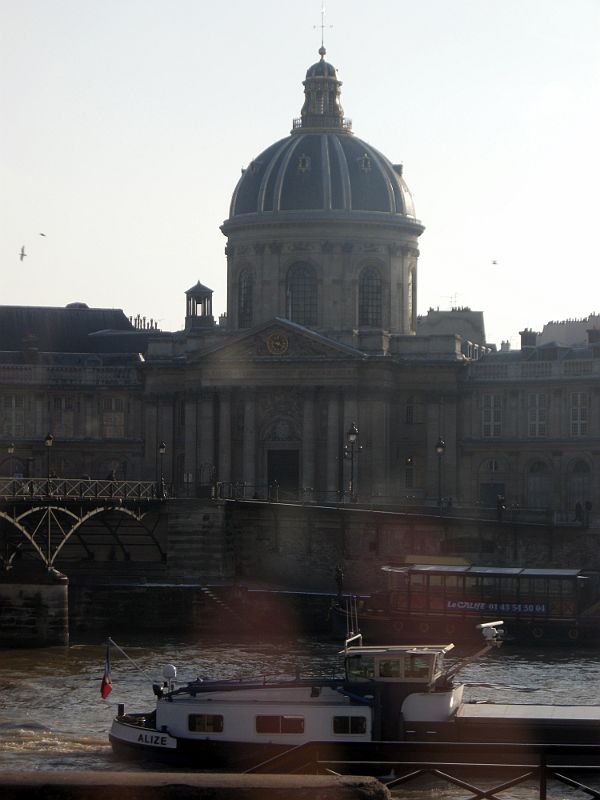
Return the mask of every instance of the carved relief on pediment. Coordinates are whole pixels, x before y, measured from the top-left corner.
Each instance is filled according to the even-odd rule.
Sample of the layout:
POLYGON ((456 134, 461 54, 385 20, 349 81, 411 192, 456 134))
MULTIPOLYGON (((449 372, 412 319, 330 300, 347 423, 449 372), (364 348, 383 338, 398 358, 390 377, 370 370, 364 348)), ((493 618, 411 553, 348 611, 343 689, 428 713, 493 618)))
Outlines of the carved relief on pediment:
POLYGON ((302 394, 295 389, 281 389, 271 389, 267 392, 261 394, 257 399, 257 407, 259 411, 259 425, 261 432, 261 439, 267 441, 298 441, 301 437, 302 403, 302 394))

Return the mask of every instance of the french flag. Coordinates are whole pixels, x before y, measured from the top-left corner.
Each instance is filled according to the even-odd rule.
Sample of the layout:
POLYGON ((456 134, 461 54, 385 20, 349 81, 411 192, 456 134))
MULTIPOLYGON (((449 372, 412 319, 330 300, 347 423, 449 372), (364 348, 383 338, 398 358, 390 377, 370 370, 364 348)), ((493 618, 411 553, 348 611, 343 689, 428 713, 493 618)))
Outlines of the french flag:
POLYGON ((103 699, 106 699, 112 690, 110 655, 110 646, 107 642, 105 661, 105 666, 104 673, 101 684, 101 695, 103 699))

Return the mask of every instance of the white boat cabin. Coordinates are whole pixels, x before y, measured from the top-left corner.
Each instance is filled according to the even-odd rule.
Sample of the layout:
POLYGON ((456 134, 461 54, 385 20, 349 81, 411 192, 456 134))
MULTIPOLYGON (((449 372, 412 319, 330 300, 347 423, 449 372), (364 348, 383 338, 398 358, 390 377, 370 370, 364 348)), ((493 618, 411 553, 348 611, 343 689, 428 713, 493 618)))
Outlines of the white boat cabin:
POLYGON ((453 644, 425 646, 406 645, 382 646, 364 646, 360 644, 356 646, 349 645, 344 649, 346 678, 348 682, 386 682, 408 684, 418 684, 432 687, 444 679, 446 672, 444 664, 444 656, 454 648, 453 644))

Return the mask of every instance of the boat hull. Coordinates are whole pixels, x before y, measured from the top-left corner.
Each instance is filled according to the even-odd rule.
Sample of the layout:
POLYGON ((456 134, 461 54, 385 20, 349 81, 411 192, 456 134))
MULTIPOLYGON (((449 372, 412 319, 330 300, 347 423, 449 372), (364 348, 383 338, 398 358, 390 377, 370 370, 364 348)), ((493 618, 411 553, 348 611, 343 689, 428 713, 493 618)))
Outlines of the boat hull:
POLYGON ((312 742, 293 747, 272 744, 178 739, 175 746, 156 743, 166 734, 152 729, 132 731, 130 726, 115 720, 109 738, 116 757, 134 762, 162 764, 201 770, 223 770, 235 772, 290 772, 308 769, 318 761, 334 764, 337 772, 381 775, 381 764, 404 764, 447 761, 469 765, 488 764, 507 765, 529 761, 542 753, 566 764, 600 768, 600 722, 563 720, 554 721, 515 719, 500 724, 493 714, 488 720, 480 716, 437 724, 407 724, 404 741, 379 741, 350 743, 312 742))

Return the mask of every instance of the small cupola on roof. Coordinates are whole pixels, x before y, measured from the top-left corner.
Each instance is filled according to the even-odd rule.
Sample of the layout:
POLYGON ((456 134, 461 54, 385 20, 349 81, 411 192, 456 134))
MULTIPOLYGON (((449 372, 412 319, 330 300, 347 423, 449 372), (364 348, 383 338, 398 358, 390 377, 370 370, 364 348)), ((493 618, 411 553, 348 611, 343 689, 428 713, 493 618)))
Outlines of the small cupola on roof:
POLYGON ((186 291, 186 311, 185 330, 188 332, 201 328, 206 328, 214 325, 214 318, 212 312, 212 300, 213 290, 204 286, 199 280, 195 285, 186 291))
POLYGON ((313 128, 323 128, 351 130, 351 121, 344 118, 344 114, 340 99, 342 82, 338 78, 338 74, 336 68, 324 60, 326 50, 322 45, 319 50, 320 60, 308 69, 303 84, 305 88, 305 101, 301 111, 301 118, 293 120, 293 132, 313 128))

